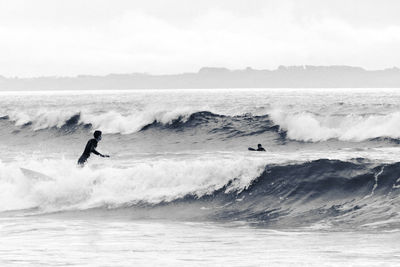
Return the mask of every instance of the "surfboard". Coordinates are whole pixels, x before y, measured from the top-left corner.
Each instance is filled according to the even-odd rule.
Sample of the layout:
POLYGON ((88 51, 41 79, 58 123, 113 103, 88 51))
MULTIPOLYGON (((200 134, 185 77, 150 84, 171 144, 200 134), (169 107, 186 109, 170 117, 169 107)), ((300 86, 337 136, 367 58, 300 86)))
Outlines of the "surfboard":
POLYGON ((258 150, 254 148, 249 147, 248 150, 251 151, 264 152, 266 152, 266 150, 258 150))
POLYGON ((28 169, 20 167, 20 169, 24 175, 25 177, 36 180, 43 181, 54 181, 54 178, 53 178, 42 173, 38 172, 28 169))

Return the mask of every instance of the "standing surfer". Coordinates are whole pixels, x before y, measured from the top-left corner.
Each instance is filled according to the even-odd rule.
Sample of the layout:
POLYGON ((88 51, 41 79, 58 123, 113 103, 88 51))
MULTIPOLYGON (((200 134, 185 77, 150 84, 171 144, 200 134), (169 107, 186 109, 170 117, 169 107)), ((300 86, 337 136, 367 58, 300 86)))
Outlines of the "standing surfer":
POLYGON ((91 153, 98 155, 102 157, 109 157, 109 155, 104 155, 97 151, 96 150, 97 145, 98 143, 102 138, 102 132, 97 130, 94 133, 94 138, 89 140, 87 143, 83 153, 79 159, 78 161, 78 165, 83 166, 84 166, 85 163, 90 156, 91 153))

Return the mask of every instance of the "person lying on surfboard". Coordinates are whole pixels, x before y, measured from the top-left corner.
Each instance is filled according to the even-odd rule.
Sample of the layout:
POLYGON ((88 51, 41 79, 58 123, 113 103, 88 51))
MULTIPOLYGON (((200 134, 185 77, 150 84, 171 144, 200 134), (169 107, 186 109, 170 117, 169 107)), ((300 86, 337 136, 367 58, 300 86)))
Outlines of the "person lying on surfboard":
POLYGON ((262 146, 261 144, 258 144, 258 148, 256 149, 249 147, 248 150, 253 151, 266 151, 262 146))
POLYGON ((83 166, 84 166, 85 163, 90 156, 91 153, 98 155, 102 157, 109 157, 109 155, 104 155, 97 151, 96 150, 97 145, 98 143, 102 138, 102 132, 97 130, 94 133, 94 138, 89 140, 87 143, 83 153, 79 159, 78 161, 78 165, 83 166))

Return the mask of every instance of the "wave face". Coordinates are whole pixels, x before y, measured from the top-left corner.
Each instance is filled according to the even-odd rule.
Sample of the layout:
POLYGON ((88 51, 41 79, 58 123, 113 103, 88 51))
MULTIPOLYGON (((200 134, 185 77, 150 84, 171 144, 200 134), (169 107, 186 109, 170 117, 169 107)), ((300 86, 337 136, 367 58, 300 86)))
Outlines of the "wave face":
POLYGON ((227 204, 222 211, 215 212, 214 216, 224 219, 231 217, 280 226, 308 226, 316 223, 354 227, 380 224, 380 223, 400 226, 400 196, 400 179, 398 174, 400 170, 400 164, 374 165, 361 162, 346 162, 335 160, 320 160, 299 164, 266 167, 265 171, 244 190, 238 190, 227 195, 225 188, 213 195, 211 200, 220 199, 222 203, 227 204))
MULTIPOLYGON (((73 168, 62 175, 53 175, 54 181, 40 181, 25 178, 13 165, 3 164, 1 173, 2 193, 1 210, 5 211, 26 209, 30 212, 80 211, 89 214, 101 211, 136 218, 144 218, 195 219, 224 221, 241 220, 281 227, 285 227, 322 225, 332 227, 400 227, 400 163, 375 165, 362 159, 347 161, 321 159, 309 162, 265 166, 261 161, 239 159, 234 161, 222 160, 198 160, 181 162, 173 161, 161 161, 150 164, 139 163, 135 168, 121 169, 106 168, 101 170, 79 169, 73 168)), ((64 163, 50 163, 66 168, 71 166, 64 163)))

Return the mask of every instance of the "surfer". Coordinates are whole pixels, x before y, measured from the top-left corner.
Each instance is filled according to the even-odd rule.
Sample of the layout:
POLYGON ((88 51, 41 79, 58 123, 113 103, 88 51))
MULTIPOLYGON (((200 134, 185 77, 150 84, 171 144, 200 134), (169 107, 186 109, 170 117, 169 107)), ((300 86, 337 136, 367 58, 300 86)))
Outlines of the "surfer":
POLYGON ((249 147, 248 150, 253 151, 267 151, 261 146, 263 145, 259 144, 256 146, 259 148, 256 149, 249 147))
POLYGON ((91 153, 98 155, 102 157, 109 157, 109 155, 104 155, 97 151, 96 150, 97 145, 98 143, 102 138, 102 132, 97 130, 94 133, 94 138, 89 140, 87 143, 83 153, 79 159, 78 161, 78 165, 83 166, 87 160, 90 156, 91 153))

